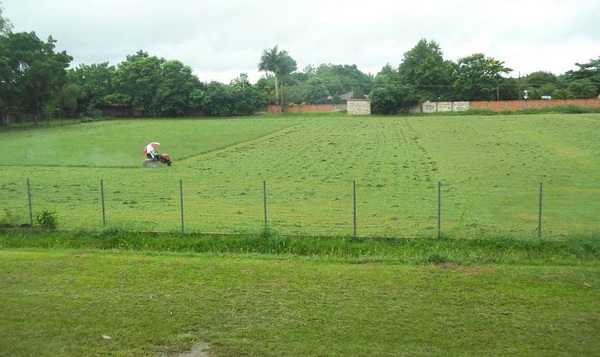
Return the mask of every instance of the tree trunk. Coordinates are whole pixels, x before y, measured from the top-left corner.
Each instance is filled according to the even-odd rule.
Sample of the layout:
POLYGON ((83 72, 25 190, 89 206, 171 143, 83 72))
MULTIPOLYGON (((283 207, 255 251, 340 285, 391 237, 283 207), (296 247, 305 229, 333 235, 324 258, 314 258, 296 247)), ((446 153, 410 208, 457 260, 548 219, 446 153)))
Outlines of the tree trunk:
POLYGON ((280 103, 278 91, 278 79, 276 74, 274 77, 275 88, 276 96, 276 103, 279 107, 281 105, 280 103))

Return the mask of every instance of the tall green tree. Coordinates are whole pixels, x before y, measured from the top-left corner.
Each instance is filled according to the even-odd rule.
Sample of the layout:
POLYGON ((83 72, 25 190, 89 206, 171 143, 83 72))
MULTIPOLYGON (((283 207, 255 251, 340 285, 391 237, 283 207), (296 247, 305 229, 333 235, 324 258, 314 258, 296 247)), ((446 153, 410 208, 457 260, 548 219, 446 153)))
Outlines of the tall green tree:
POLYGON ((115 74, 115 67, 108 64, 108 62, 88 65, 82 63, 76 68, 69 70, 69 77, 70 81, 78 85, 80 89, 79 97, 77 101, 77 107, 76 111, 85 115, 95 117, 100 116, 108 103, 107 97, 115 92, 112 84, 115 74))
POLYGON ((151 108, 157 115, 182 116, 187 109, 193 106, 191 94, 200 87, 200 81, 193 73, 191 67, 185 65, 181 62, 177 60, 167 60, 161 64, 161 80, 153 99, 151 108))
POLYGON ((303 94, 301 88, 297 86, 282 86, 280 89, 280 95, 281 107, 283 111, 287 111, 288 107, 293 104, 299 104, 302 102, 303 94))
POLYGON ((497 98, 501 100, 519 100, 522 96, 522 84, 519 78, 508 77, 510 78, 503 78, 499 84, 498 92, 497 93, 498 97, 497 98))
POLYGON ((323 79, 317 77, 313 77, 307 81, 304 90, 303 97, 303 101, 313 104, 323 104, 328 102, 329 91, 323 79))
POLYGON ((588 79, 596 88, 595 95, 592 95, 592 97, 596 96, 600 94, 600 56, 596 59, 592 59, 587 63, 582 64, 578 63, 574 64, 579 68, 574 71, 569 71, 565 73, 564 78, 569 83, 573 81, 578 80, 588 79))
POLYGON ((5 35, 11 32, 13 27, 13 26, 9 19, 6 18, 2 15, 3 11, 2 2, 0 2, 0 35, 5 35))
POLYGON ((257 85, 253 85, 248 81, 248 77, 246 73, 242 73, 239 77, 231 81, 229 85, 230 86, 233 98, 233 106, 231 115, 253 115, 259 108, 263 108, 267 106, 267 99, 264 94, 257 85))
POLYGON ((262 53, 258 68, 261 71, 269 72, 273 73, 275 88, 275 101, 281 105, 279 95, 279 83, 283 77, 293 72, 297 69, 297 64, 295 60, 289 56, 286 50, 279 51, 278 44, 271 49, 265 49, 262 53))
POLYGON ((467 101, 488 100, 496 100, 499 96, 499 86, 503 80, 502 74, 512 73, 512 69, 505 67, 503 62, 490 57, 486 57, 483 53, 475 53, 475 54, 459 59, 455 68, 455 81, 453 85, 455 99, 467 101))
POLYGON ((368 93, 371 89, 372 77, 360 71, 356 65, 345 65, 321 64, 316 68, 315 76, 323 80, 326 84, 330 94, 336 94, 340 95, 350 92, 364 92, 368 93))
POLYGON ((201 86, 197 77, 193 75, 191 68, 176 60, 168 60, 154 56, 149 56, 147 52, 139 51, 134 55, 127 56, 126 60, 117 66, 113 80, 114 92, 105 98, 111 102, 130 105, 134 110, 138 111, 144 116, 182 115, 188 108, 195 106, 193 92, 201 86))
POLYGON ((198 102, 198 107, 205 115, 212 116, 227 116, 234 112, 234 103, 235 97, 231 87, 222 83, 215 81, 211 81, 203 88, 195 92, 194 96, 198 102))
POLYGON ((403 83, 411 85, 416 88, 416 92, 420 101, 424 101, 429 100, 434 101, 450 99, 453 67, 453 63, 443 59, 443 54, 437 42, 421 39, 415 47, 405 53, 403 60, 399 67, 399 74, 403 83))
POLYGON ((597 89, 596 87, 589 78, 584 78, 582 79, 578 79, 571 82, 567 87, 568 97, 573 98, 581 98, 579 99, 594 98, 597 94, 597 89))
POLYGON ((56 41, 50 35, 46 42, 41 41, 34 32, 24 32, 16 33, 8 32, 0 37, 0 81, 3 85, 0 93, 4 99, 0 109, 5 112, 23 113, 32 115, 36 125, 43 114, 52 112, 56 109, 52 107, 54 97, 60 95, 63 86, 66 82, 66 71, 72 59, 65 51, 59 52, 54 51, 56 41))
POLYGON ((58 94, 53 99, 52 106, 57 109, 61 118, 65 116, 70 117, 75 117, 77 112, 78 104, 78 100, 81 95, 81 89, 77 83, 69 81, 67 81, 62 87, 58 94))
POLYGON ((419 102, 415 87, 411 85, 402 82, 399 72, 388 64, 373 78, 372 89, 369 95, 371 99, 374 113, 389 114, 395 114, 408 111, 419 102))
POLYGON ((161 66, 166 61, 155 56, 149 56, 147 52, 140 50, 136 54, 127 56, 125 61, 121 62, 117 67, 113 82, 115 91, 108 99, 112 102, 131 106, 134 110, 139 111, 144 116, 156 116, 157 114, 153 109, 153 100, 161 82, 161 66))
POLYGON ((528 90, 528 99, 541 99, 542 96, 552 96, 556 97, 555 94, 558 88, 558 80, 557 76, 550 72, 542 71, 537 71, 529 74, 522 79, 521 91, 528 90))

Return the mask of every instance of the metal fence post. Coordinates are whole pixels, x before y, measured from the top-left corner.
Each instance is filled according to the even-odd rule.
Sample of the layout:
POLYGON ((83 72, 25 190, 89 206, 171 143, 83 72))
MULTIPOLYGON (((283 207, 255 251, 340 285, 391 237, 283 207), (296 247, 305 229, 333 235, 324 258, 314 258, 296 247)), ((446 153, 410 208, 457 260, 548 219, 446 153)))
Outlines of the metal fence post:
POLYGON ((28 202, 30 221, 30 227, 33 228, 33 214, 31 197, 30 186, 30 182, 28 177, 27 180, 27 186, 28 202))
POLYGON ((266 180, 263 180, 263 198, 264 218, 264 222, 265 230, 266 232, 268 228, 267 211, 267 197, 266 180))
POLYGON ((441 238, 441 181, 438 181, 438 238, 441 238))
POLYGON ((180 178, 179 182, 180 200, 180 204, 181 222, 181 232, 183 235, 184 231, 184 215, 183 200, 183 196, 182 181, 180 178))
POLYGON ((539 186, 539 205, 538 224, 538 237, 541 237, 542 227, 542 203, 543 187, 543 183, 544 182, 540 181, 539 186))
POLYGON ((102 214, 102 218, 103 226, 106 226, 105 209, 105 201, 104 194, 103 179, 101 179, 100 182, 101 196, 102 214))
POLYGON ((357 238, 357 211, 356 198, 357 194, 356 191, 356 180, 354 180, 353 183, 353 234, 354 238, 357 238))

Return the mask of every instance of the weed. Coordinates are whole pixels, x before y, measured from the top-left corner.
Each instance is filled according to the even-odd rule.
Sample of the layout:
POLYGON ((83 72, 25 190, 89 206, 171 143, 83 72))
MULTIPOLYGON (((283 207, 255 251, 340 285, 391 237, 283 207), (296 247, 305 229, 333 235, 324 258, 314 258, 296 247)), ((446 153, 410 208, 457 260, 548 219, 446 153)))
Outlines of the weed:
POLYGON ((101 238, 104 237, 113 237, 117 236, 122 232, 120 228, 113 226, 106 226, 96 231, 96 236, 101 238))
POLYGON ((37 213, 36 217, 36 221, 40 226, 41 228, 48 229, 56 229, 58 225, 58 218, 56 212, 48 209, 44 209, 37 213))

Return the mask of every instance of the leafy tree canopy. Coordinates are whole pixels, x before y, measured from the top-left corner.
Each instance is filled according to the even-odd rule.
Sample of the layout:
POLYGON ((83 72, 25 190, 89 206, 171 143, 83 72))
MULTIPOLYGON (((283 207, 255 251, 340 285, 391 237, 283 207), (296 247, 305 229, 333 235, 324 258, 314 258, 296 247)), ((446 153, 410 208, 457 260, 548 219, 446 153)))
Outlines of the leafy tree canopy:
POLYGON ((538 88, 544 85, 549 84, 557 84, 558 81, 556 76, 552 73, 543 71, 538 71, 530 74, 523 78, 523 83, 533 88, 538 88))
POLYGON ((0 1, 0 35, 5 35, 11 32, 13 27, 12 23, 6 18, 2 16, 3 10, 2 4, 0 1))
POLYGON ((356 65, 346 65, 320 64, 315 71, 315 76, 323 80, 326 84, 330 93, 333 94, 343 94, 353 91, 359 87, 366 91, 370 91, 372 79, 372 77, 361 72, 356 65))
POLYGON ((512 73, 512 69, 505 67, 503 62, 490 57, 486 57, 483 53, 475 53, 475 54, 459 59, 455 69, 455 75, 454 89, 456 99, 469 101, 474 100, 493 100, 498 98, 499 85, 503 79, 502 74, 512 73))
POLYGON ((596 89, 595 96, 600 95, 600 56, 596 59, 592 59, 587 63, 582 64, 578 63, 574 64, 580 69, 573 71, 569 71, 565 73, 565 77, 567 81, 572 81, 577 80, 588 79, 595 85, 596 89))
POLYGON ((15 33, 9 32, 0 36, 0 83, 3 83, 0 93, 4 99, 0 110, 0 114, 8 112, 16 112, 32 114, 37 122, 39 116, 46 112, 55 110, 51 105, 55 96, 59 95, 66 82, 66 70, 73 58, 64 51, 60 52, 54 52, 55 41, 50 35, 46 42, 41 41, 34 32, 25 32, 15 33))
POLYGON ((323 104, 328 102, 329 91, 324 80, 318 77, 313 77, 306 82, 306 85, 304 90, 303 99, 304 102, 316 104, 323 104))
POLYGON ((411 85, 402 82, 400 73, 388 64, 374 77, 372 90, 369 95, 371 99, 374 112, 384 114, 394 114, 409 111, 411 107, 418 103, 418 99, 415 87, 411 85))
POLYGON ((420 101, 444 99, 449 97, 452 80, 452 75, 453 65, 451 61, 447 61, 443 59, 443 54, 437 42, 421 39, 416 46, 404 54, 403 60, 399 67, 399 72, 402 82, 414 86, 420 101))

